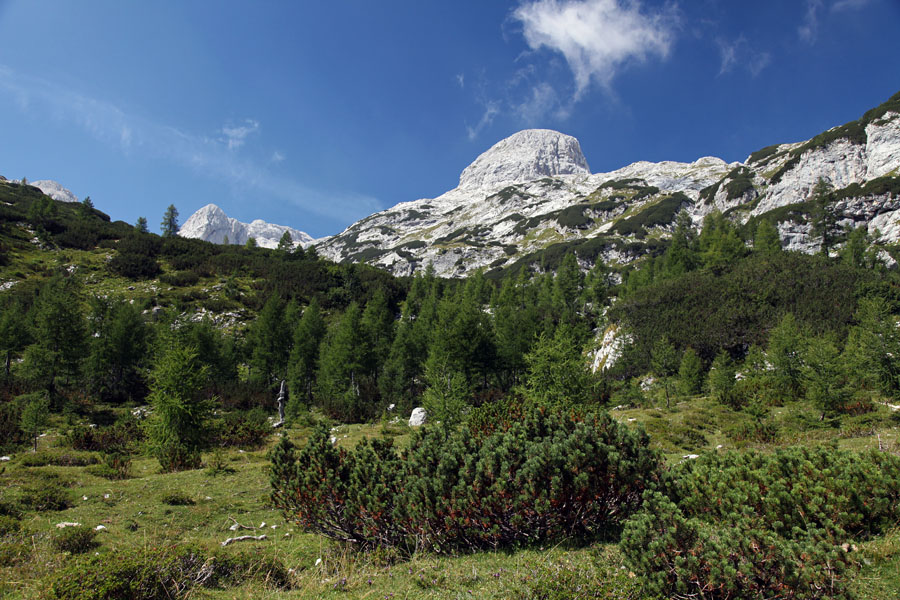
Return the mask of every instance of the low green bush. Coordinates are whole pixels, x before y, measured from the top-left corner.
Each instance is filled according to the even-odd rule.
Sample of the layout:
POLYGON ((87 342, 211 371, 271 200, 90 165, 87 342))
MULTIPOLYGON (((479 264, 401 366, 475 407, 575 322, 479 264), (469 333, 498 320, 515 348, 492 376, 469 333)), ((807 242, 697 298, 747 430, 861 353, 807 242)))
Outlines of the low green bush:
POLYGON ((223 447, 236 446, 244 448, 258 448, 264 445, 268 437, 273 431, 271 426, 268 422, 265 412, 258 408, 248 411, 237 411, 226 414, 221 422, 216 425, 212 436, 214 440, 213 445, 223 447))
POLYGON ((144 431, 137 419, 131 417, 121 420, 110 426, 104 427, 90 427, 82 425, 73 427, 65 436, 65 443, 74 449, 110 453, 127 453, 131 451, 133 445, 145 438, 144 431))
POLYGON ((19 459, 19 464, 28 467, 39 467, 51 465, 58 466, 85 466, 97 464, 99 460, 97 456, 91 453, 55 449, 51 449, 22 455, 19 459))
POLYGON ((427 426, 414 433, 408 449, 398 455, 387 441, 364 442, 351 452, 332 446, 327 429, 319 429, 298 452, 286 439, 273 452, 272 480, 274 505, 304 529, 363 546, 393 546, 427 548, 438 551, 510 547, 565 539, 575 543, 592 541, 611 533, 640 505, 642 492, 658 480, 660 469, 659 455, 649 449, 647 436, 619 424, 606 413, 577 414, 535 407, 523 411, 521 418, 478 436, 469 426, 456 430, 441 426, 427 426))
POLYGON ((708 455, 677 465, 666 479, 665 493, 645 493, 643 510, 626 523, 620 546, 631 569, 640 576, 648 592, 669 597, 740 598, 848 598, 846 572, 852 563, 848 552, 854 540, 881 533, 900 519, 900 457, 881 452, 855 453, 827 448, 790 448, 767 454, 749 452, 708 455))
POLYGON ((102 456, 102 462, 87 469, 93 475, 112 480, 123 480, 131 477, 131 458, 128 454, 120 453, 104 453, 102 456))
POLYGON ((112 561, 109 556, 94 556, 74 561, 49 578, 50 596, 60 600, 167 600, 187 598, 198 588, 225 588, 240 585, 248 580, 261 581, 273 589, 288 589, 290 584, 290 576, 283 564, 277 559, 256 555, 230 555, 223 552, 212 553, 196 547, 168 547, 118 552, 112 561))
POLYGON ((51 538, 51 544, 53 548, 60 552, 68 552, 72 554, 82 554, 95 549, 101 545, 95 540, 97 532, 87 527, 81 526, 65 527, 54 534, 51 538))
POLYGON ((186 271, 176 271, 164 274, 159 277, 160 282, 177 287, 187 287, 195 285, 199 281, 199 277, 197 273, 193 271, 188 270, 186 271))
POLYGON ((14 540, 0 540, 0 567, 9 567, 24 562, 30 557, 30 553, 32 546, 22 541, 14 540))
POLYGON ((184 493, 176 490, 167 493, 161 497, 161 501, 165 504, 172 506, 185 506, 194 505, 195 501, 191 497, 184 493))
POLYGON ((57 483, 51 483, 49 482, 39 487, 33 487, 24 489, 20 499, 21 504, 26 508, 37 512, 58 511, 66 510, 72 506, 72 501, 70 492, 57 483))

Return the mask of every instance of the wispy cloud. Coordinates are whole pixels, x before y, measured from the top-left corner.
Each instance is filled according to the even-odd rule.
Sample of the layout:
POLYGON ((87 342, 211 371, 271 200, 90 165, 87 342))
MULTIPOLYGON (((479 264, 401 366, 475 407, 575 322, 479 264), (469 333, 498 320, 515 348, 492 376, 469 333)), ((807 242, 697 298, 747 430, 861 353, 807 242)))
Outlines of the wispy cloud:
POLYGON ((666 58, 674 39, 674 15, 668 11, 644 12, 638 2, 622 2, 618 0, 533 0, 520 5, 513 13, 513 18, 522 23, 525 40, 532 50, 545 48, 563 55, 575 79, 575 100, 580 99, 594 82, 608 89, 615 74, 629 61, 643 62, 654 56, 666 58))
POLYGON ((551 113, 556 113, 557 117, 568 117, 567 111, 562 109, 558 94, 548 83, 542 82, 533 87, 530 94, 520 103, 513 108, 515 112, 527 126, 534 126, 551 113))
POLYGON ((837 0, 831 7, 831 11, 853 10, 862 8, 869 4, 871 0, 837 0))
POLYGON ((720 60, 719 76, 725 75, 740 66, 745 67, 753 77, 758 76, 771 62, 772 55, 768 52, 755 50, 743 35, 733 39, 716 38, 716 44, 719 48, 720 60))
POLYGON ((720 67, 719 76, 731 71, 737 62, 737 55, 739 48, 745 43, 742 37, 734 41, 730 41, 719 38, 717 42, 720 54, 720 67))
POLYGON ((754 77, 758 76, 771 62, 771 54, 767 52, 761 52, 751 55, 748 65, 748 68, 753 76, 754 77))
POLYGON ((474 140, 484 128, 490 126, 494 119, 500 112, 500 103, 495 101, 489 101, 484 104, 484 109, 481 118, 475 126, 466 126, 468 137, 470 140, 474 140))
POLYGON ((460 73, 456 75, 456 80, 460 88, 465 88, 465 75, 462 73, 460 73))
POLYGON ((822 0, 807 0, 806 5, 806 11, 802 22, 798 29, 798 34, 801 40, 812 45, 816 40, 818 35, 818 28, 819 24, 818 15, 823 6, 822 0))
POLYGON ((276 150, 277 151, 274 151, 270 159, 271 162, 277 164, 283 162, 286 158, 282 153, 276 150))
MULTIPOLYGON (((275 174, 266 167, 266 161, 260 162, 236 152, 246 141, 249 136, 261 132, 261 123, 249 119, 237 125, 229 125, 211 135, 186 131, 125 111, 111 103, 91 97, 53 82, 17 73, 0 64, 0 93, 13 97, 17 105, 24 113, 78 127, 95 139, 121 152, 146 158, 163 159, 181 167, 190 169, 207 178, 224 181, 237 187, 252 190, 261 197, 288 203, 300 209, 343 222, 370 214, 382 208, 376 199, 366 195, 344 192, 333 193, 312 188, 290 178, 275 174)), ((271 154, 272 162, 279 162, 285 157, 278 151, 271 154)))
POLYGON ((227 126, 223 127, 222 132, 224 136, 224 140, 229 150, 234 150, 241 147, 245 142, 248 136, 259 132, 260 128, 260 123, 253 119, 246 119, 242 125, 233 126, 227 126))

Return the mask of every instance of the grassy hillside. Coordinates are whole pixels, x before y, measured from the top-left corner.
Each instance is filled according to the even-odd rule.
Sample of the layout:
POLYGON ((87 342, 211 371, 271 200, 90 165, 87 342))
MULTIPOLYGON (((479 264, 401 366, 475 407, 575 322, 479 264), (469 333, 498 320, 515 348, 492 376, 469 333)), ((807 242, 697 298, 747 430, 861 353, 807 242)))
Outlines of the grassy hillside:
MULTIPOLYGON (((205 463, 218 467, 162 475, 155 460, 139 455, 132 460, 129 479, 111 480, 94 474, 92 466, 59 466, 96 461, 100 455, 66 448, 62 435, 67 423, 58 420, 41 440, 36 454, 24 450, 5 463, 0 478, 0 499, 5 507, 18 504, 36 489, 53 490, 71 505, 63 510, 23 509, 20 533, 6 533, 0 543, 0 588, 7 598, 45 597, 67 567, 86 561, 95 553, 112 564, 133 551, 149 557, 160 548, 192 546, 198 552, 223 558, 251 557, 236 581, 190 590, 191 597, 216 598, 643 598, 615 543, 599 543, 584 547, 527 547, 511 552, 483 552, 453 556, 418 553, 407 559, 386 551, 361 552, 298 530, 268 504, 267 450, 276 440, 274 435, 259 449, 232 449, 204 456, 205 463), (53 545, 65 530, 55 527, 61 522, 78 522, 85 528, 106 527, 94 535, 95 544, 82 554, 53 545), (223 548, 220 542, 239 535, 267 535, 264 541, 238 542, 223 548), (277 578, 272 564, 290 570, 284 582, 277 578)), ((646 426, 654 445, 667 453, 670 465, 682 460, 682 453, 722 452, 730 448, 752 446, 768 450, 785 444, 830 445, 853 449, 885 447, 900 451, 897 423, 888 407, 836 429, 803 417, 809 410, 801 405, 773 409, 768 417, 780 424, 783 434, 775 444, 736 439, 734 432, 746 416, 703 397, 682 401, 667 411, 657 406, 612 411, 616 418, 630 426, 646 426)), ((860 566, 850 585, 861 598, 884 599, 900 585, 900 529, 860 545, 856 558, 860 566)), ((402 446, 408 434, 406 424, 345 425, 332 430, 339 446, 350 447, 363 438, 389 436, 402 446)), ((285 434, 300 444, 310 432, 309 427, 293 427, 285 434)))

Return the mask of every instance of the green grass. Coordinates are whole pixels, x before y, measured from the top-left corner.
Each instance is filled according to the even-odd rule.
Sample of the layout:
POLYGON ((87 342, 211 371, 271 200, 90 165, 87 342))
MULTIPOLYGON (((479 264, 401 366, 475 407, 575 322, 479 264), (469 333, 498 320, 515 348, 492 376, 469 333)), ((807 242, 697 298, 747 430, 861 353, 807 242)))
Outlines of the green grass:
MULTIPOLYGON (((256 578, 226 589, 197 589, 190 596, 198 598, 257 598, 286 599, 357 598, 466 598, 503 599, 643 598, 632 574, 626 570, 616 544, 598 543, 588 547, 534 547, 502 552, 483 552, 453 556, 419 553, 407 559, 389 551, 360 552, 296 529, 268 504, 267 453, 280 434, 272 434, 267 447, 252 451, 225 450, 221 453, 230 470, 213 476, 205 469, 163 474, 156 460, 138 455, 132 462, 132 479, 113 481, 92 475, 89 466, 26 466, 31 451, 22 448, 0 474, 0 499, 14 502, 28 486, 63 485, 74 501, 70 509, 54 512, 25 511, 22 520, 23 532, 0 540, 0 594, 5 598, 45 598, 53 574, 79 558, 53 548, 57 522, 77 522, 88 528, 106 527, 95 536, 100 545, 93 551, 114 561, 120 552, 187 544, 227 554, 276 558, 291 570, 291 590, 277 589, 256 578), (265 541, 238 542, 222 549, 221 542, 232 536, 266 534, 265 541), (174 494, 188 497, 194 504, 167 504, 165 498, 174 494), (253 529, 230 530, 236 523, 253 529)), ((659 384, 648 392, 648 405, 611 411, 617 419, 633 427, 643 427, 671 465, 687 454, 746 447, 763 449, 793 444, 831 444, 854 450, 882 447, 900 451, 896 417, 882 404, 871 414, 845 418, 840 428, 818 421, 811 406, 800 402, 769 408, 769 418, 778 424, 781 435, 774 445, 734 440, 730 432, 751 417, 705 397, 675 398, 666 410, 664 390, 659 384)), ((889 598, 900 582, 900 531, 859 544, 860 569, 852 584, 861 599, 889 598)), ((390 435, 401 448, 408 442, 410 430, 402 420, 394 423, 338 425, 331 430, 338 446, 350 448, 366 438, 390 435)), ((55 417, 55 431, 40 439, 39 450, 43 456, 59 456, 63 421, 55 417)), ((284 431, 291 440, 302 445, 311 429, 298 426, 284 431)))

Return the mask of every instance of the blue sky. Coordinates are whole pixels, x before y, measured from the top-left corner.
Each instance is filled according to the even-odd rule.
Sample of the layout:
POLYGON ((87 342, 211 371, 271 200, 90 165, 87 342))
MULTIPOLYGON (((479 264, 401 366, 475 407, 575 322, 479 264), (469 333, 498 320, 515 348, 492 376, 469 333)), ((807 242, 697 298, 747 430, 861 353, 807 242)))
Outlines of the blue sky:
POLYGON ((637 160, 692 160, 708 154, 735 161, 768 144, 801 140, 855 118, 900 90, 900 3, 896 0, 683 0, 676 2, 609 0, 432 1, 424 0, 244 1, 0 0, 0 173, 8 178, 55 179, 115 218, 132 222, 145 215, 154 230, 170 202, 180 210, 181 220, 211 201, 239 220, 261 219, 302 229, 317 237, 337 233, 359 218, 400 202, 438 195, 454 187, 463 168, 494 143, 520 129, 542 126, 577 136, 593 172, 613 170, 637 160))

